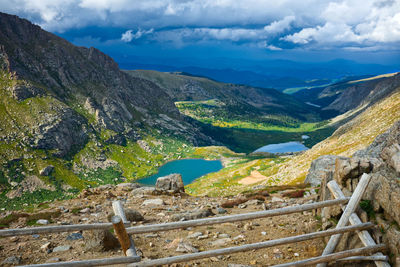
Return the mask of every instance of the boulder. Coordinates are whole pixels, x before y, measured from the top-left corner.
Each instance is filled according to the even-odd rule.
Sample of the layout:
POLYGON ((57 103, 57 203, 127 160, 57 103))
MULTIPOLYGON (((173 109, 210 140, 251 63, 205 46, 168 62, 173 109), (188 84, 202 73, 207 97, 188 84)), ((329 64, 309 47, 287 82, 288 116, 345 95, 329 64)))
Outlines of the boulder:
POLYGON ((211 211, 213 210, 210 209, 204 209, 200 210, 196 210, 191 212, 186 212, 178 214, 173 214, 171 218, 173 221, 190 220, 198 219, 216 215, 211 211))
POLYGON ((305 182, 305 183, 309 183, 312 186, 316 186, 320 185, 323 180, 327 178, 328 174, 329 173, 334 171, 335 169, 335 163, 337 159, 345 159, 347 158, 333 155, 325 155, 320 157, 313 161, 312 160, 311 166, 306 177, 305 182))
POLYGON ((133 222, 143 221, 144 219, 143 215, 138 211, 137 210, 129 209, 125 209, 125 214, 128 221, 133 222))
POLYGON ((334 179, 340 184, 344 186, 346 185, 346 181, 349 179, 359 178, 363 173, 368 173, 372 171, 373 166, 368 158, 353 157, 351 158, 337 158, 335 164, 335 170, 334 179))
POLYGON ((19 265, 21 262, 21 257, 19 256, 11 256, 9 257, 8 257, 1 262, 2 265, 10 265, 14 266, 15 265, 19 265))
POLYGON ((184 192, 184 186, 181 174, 174 173, 176 174, 172 174, 162 177, 158 178, 156 182, 156 189, 157 191, 166 192, 173 192, 175 193, 180 192, 184 192))
POLYGON ((131 191, 131 193, 134 197, 135 196, 152 195, 155 191, 155 188, 153 187, 138 187, 140 188, 136 188, 131 191))
POLYGON ((54 168, 54 166, 53 165, 49 165, 47 166, 41 170, 40 170, 39 174, 42 176, 48 176, 53 172, 54 168))
POLYGON ((161 199, 149 199, 145 200, 142 204, 142 205, 147 206, 155 206, 164 205, 164 201, 161 199))
POLYGON ((84 248, 85 251, 99 252, 104 251, 111 250, 120 246, 118 239, 107 230, 95 230, 93 231, 85 231, 83 232, 83 236, 85 241, 84 248))

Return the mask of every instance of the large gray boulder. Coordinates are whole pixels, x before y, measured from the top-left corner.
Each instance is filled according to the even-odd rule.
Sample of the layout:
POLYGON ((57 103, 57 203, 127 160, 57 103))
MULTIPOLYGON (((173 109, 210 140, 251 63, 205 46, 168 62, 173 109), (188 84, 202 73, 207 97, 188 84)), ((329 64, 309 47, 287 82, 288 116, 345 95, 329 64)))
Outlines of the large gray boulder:
POLYGON ((316 186, 320 185, 322 181, 328 177, 329 173, 333 173, 335 170, 336 159, 346 160, 348 158, 332 155, 323 155, 325 156, 321 156, 312 162, 304 183, 308 183, 312 186, 316 186))
POLYGON ((156 189, 157 191, 166 192, 172 192, 176 193, 180 192, 184 192, 184 186, 181 174, 174 173, 176 174, 172 174, 162 177, 158 178, 156 182, 156 189))

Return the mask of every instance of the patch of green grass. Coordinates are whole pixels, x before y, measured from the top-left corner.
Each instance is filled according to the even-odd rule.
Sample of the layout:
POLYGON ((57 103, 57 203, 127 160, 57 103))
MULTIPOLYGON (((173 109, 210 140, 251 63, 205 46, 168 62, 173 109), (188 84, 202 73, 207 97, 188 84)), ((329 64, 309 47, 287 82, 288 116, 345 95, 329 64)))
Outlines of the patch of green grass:
POLYGON ((4 208, 7 210, 13 210, 28 209, 37 204, 47 201, 52 201, 58 199, 58 200, 69 199, 73 197, 72 195, 65 194, 65 192, 58 190, 52 191, 44 189, 40 189, 31 193, 27 192, 23 193, 22 197, 18 197, 10 199, 6 196, 6 192, 0 193, 0 208, 4 208))
POLYGON ((83 180, 92 182, 96 185, 100 185, 111 184, 115 185, 124 181, 122 178, 122 172, 114 169, 115 168, 109 167, 105 169, 104 170, 100 168, 99 168, 95 170, 89 170, 84 173, 82 173, 78 176, 83 180))
POLYGON ((375 219, 375 213, 373 207, 373 206, 370 200, 361 200, 359 205, 360 205, 361 208, 367 213, 369 218, 375 219))

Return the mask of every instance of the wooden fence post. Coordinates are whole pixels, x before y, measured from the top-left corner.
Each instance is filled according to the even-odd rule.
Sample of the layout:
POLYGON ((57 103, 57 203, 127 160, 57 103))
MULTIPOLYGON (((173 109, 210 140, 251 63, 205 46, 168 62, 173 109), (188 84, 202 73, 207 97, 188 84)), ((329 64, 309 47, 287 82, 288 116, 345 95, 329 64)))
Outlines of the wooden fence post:
MULTIPOLYGON (((358 206, 361 199, 369 183, 371 176, 365 173, 364 173, 361 178, 348 203, 340 219, 335 228, 340 228, 346 226, 349 220, 349 217, 353 214, 355 210, 358 206)), ((330 237, 329 241, 324 250, 322 254, 324 256, 332 253, 335 249, 341 238, 342 234, 337 234, 330 237)), ((321 263, 316 266, 319 267, 325 267, 327 263, 321 263)))
POLYGON ((117 217, 118 215, 121 221, 122 220, 119 225, 122 225, 124 233, 120 232, 122 235, 120 240, 120 238, 117 233, 116 224, 115 225, 113 221, 113 225, 124 252, 126 256, 137 256, 137 254, 134 243, 131 237, 129 237, 127 233, 125 228, 124 223, 128 223, 122 204, 119 200, 112 202, 112 204, 114 213, 117 217), (127 242, 125 239, 126 237, 129 242, 129 247, 125 250, 123 246, 127 244, 127 242), (126 242, 126 243, 123 244, 123 242, 126 242))
MULTIPOLYGON (((331 192, 335 199, 345 198, 345 197, 339 186, 336 181, 332 180, 327 185, 327 186, 331 192)), ((368 231, 364 230, 365 231, 361 231, 357 232, 358 235, 360 239, 365 246, 371 246, 376 245, 376 243, 369 233, 368 231)), ((377 267, 390 267, 390 265, 387 261, 387 257, 385 256, 380 252, 373 255, 375 256, 386 257, 386 260, 378 260, 374 261, 377 267)), ((349 218, 350 224, 353 225, 361 224, 362 222, 359 217, 356 213, 353 213, 349 218)), ((342 205, 342 209, 344 210, 346 206, 342 205)))

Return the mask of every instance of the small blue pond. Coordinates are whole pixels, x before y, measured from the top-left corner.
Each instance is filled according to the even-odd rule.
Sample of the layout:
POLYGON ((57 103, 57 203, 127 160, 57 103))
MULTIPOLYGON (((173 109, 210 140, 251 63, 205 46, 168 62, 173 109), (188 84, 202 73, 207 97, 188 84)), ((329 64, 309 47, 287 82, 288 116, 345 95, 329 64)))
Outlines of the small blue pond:
POLYGON ((177 160, 169 162, 164 165, 160 167, 158 173, 148 177, 134 181, 142 184, 151 185, 155 185, 157 178, 168 175, 174 173, 181 173, 183 181, 185 185, 189 184, 198 178, 204 175, 209 173, 218 171, 223 168, 221 161, 217 160, 212 161, 201 159, 184 159, 182 160, 177 160))
POLYGON ((297 152, 307 150, 308 148, 300 142, 293 141, 291 142, 282 143, 276 144, 272 144, 264 146, 260 148, 253 152, 263 152, 276 153, 280 153, 297 152))

